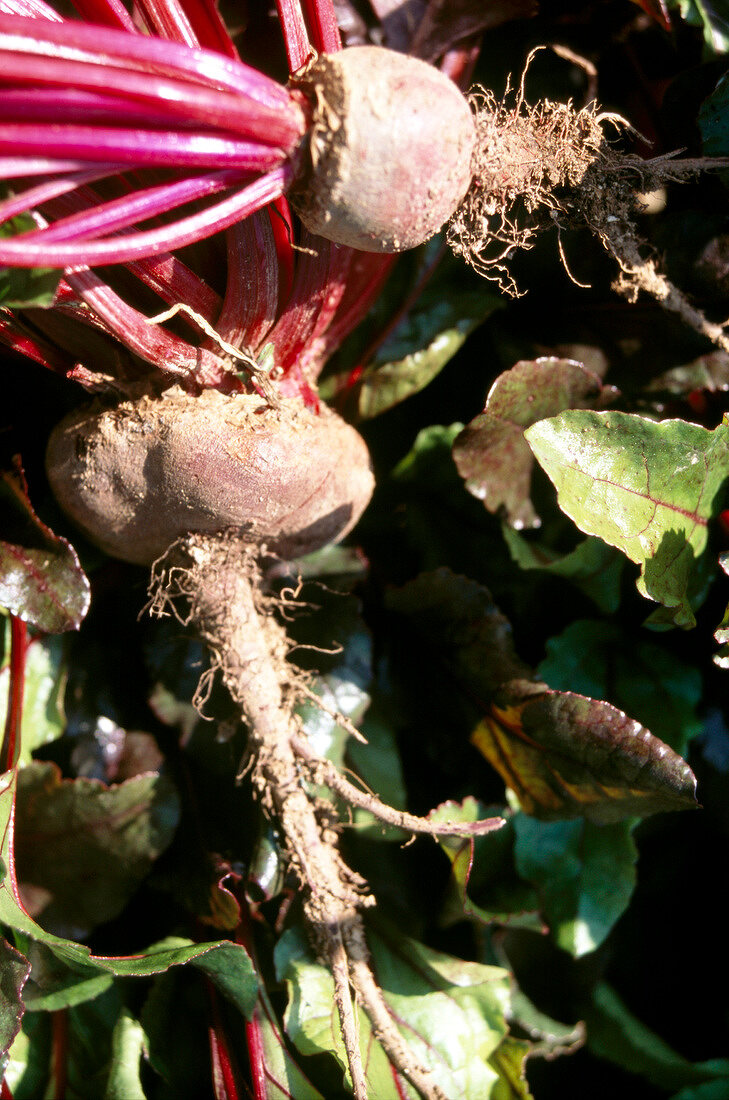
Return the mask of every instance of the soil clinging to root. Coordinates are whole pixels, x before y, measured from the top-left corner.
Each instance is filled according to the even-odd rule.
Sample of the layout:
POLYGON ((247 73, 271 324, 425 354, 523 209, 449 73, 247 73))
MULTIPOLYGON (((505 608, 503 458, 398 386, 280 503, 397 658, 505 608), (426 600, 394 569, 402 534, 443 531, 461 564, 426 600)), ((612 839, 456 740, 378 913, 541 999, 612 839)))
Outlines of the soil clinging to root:
POLYGON ((394 1066, 426 1100, 447 1100, 429 1068, 419 1065, 398 1027, 371 969, 362 912, 376 903, 363 878, 345 864, 337 845, 342 825, 335 804, 314 793, 314 786, 327 785, 345 804, 365 807, 379 819, 415 833, 462 835, 489 832, 504 823, 499 817, 472 824, 433 822, 386 806, 377 797, 357 787, 311 747, 294 708, 302 696, 313 698, 301 674, 289 662, 290 640, 275 615, 276 599, 264 591, 257 549, 242 541, 236 529, 218 534, 192 534, 177 541, 153 567, 148 606, 153 617, 171 615, 194 626, 210 650, 212 662, 240 710, 248 730, 248 753, 241 775, 250 774, 253 790, 264 812, 277 823, 290 870, 301 889, 303 909, 314 948, 333 976, 336 1004, 356 1100, 367 1100, 367 1087, 358 1038, 357 1005, 368 1015, 373 1031, 394 1066))
MULTIPOLYGON (((636 218, 642 207, 640 196, 672 182, 684 181, 704 171, 726 167, 727 160, 705 158, 679 159, 671 155, 646 160, 616 151, 605 134, 606 124, 619 131, 632 129, 626 120, 591 105, 578 110, 571 105, 544 101, 532 107, 524 102, 524 76, 515 104, 509 91, 499 103, 492 93, 476 87, 470 97, 476 121, 477 143, 472 166, 473 176, 469 192, 447 228, 447 239, 452 249, 481 275, 498 283, 502 290, 516 297, 521 293, 508 267, 514 250, 531 248, 537 235, 549 227, 558 231, 586 224, 616 261, 620 270, 612 289, 632 301, 645 292, 715 345, 729 352, 729 338, 724 327, 709 320, 660 270, 637 229, 636 218)), ((562 250, 560 237, 560 253, 568 274, 572 278, 562 250)))

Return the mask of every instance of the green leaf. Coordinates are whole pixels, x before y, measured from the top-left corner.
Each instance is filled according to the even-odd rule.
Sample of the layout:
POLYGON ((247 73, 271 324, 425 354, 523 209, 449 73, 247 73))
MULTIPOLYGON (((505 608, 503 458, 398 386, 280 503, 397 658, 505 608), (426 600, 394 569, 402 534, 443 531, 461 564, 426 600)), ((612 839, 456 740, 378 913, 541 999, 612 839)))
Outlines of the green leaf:
POLYGON ((23 1008, 22 991, 30 971, 30 965, 23 955, 8 944, 4 938, 0 937, 0 1068, 6 1053, 20 1031, 23 1008))
MULTIPOLYGON (((462 346, 469 335, 497 309, 503 307, 503 299, 487 291, 451 257, 446 256, 439 264, 434 276, 377 350, 372 360, 366 364, 355 387, 358 412, 361 419, 372 418, 412 396, 430 383, 462 346)), ((325 398, 333 396, 332 384, 337 380, 331 379, 324 383, 323 394, 325 398)))
POLYGON ((560 506, 586 534, 596 535, 642 566, 638 586, 640 593, 670 609, 676 625, 691 627, 696 622, 687 595, 694 563, 707 547, 707 527, 729 472, 729 420, 712 431, 677 419, 658 424, 634 414, 570 411, 533 425, 526 433, 529 445, 557 488, 560 506))
MULTIPOLYGON (((8 267, 0 267, 0 308, 12 309, 35 308, 47 308, 53 305, 58 285, 63 274, 62 270, 55 268, 33 268, 29 269, 8 267)), ((14 236, 21 233, 37 230, 36 221, 28 214, 21 214, 0 224, 0 238, 14 236)), ((0 198, 7 189, 0 186, 0 198)))
POLYGON ((450 671, 483 703, 487 703, 504 682, 514 679, 527 679, 532 673, 515 652, 511 625, 496 605, 486 587, 446 569, 439 569, 433 572, 425 572, 401 588, 388 593, 387 606, 396 613, 407 616, 418 634, 424 636, 437 653, 442 654, 450 671))
POLYGON ((705 1082, 695 1086, 687 1086, 671 1097, 671 1100, 729 1100, 729 1077, 723 1079, 705 1082))
POLYGON ((611 703, 633 716, 678 753, 684 754, 691 739, 702 731, 703 723, 696 713, 702 697, 702 677, 698 669, 668 649, 646 639, 630 637, 617 624, 596 620, 578 620, 570 625, 562 634, 546 641, 547 656, 537 669, 537 674, 554 689, 574 691, 595 698, 609 697, 611 703))
MULTIPOLYGON (((705 354, 683 365, 673 368, 654 378, 646 388, 647 393, 665 393, 684 397, 696 390, 705 390, 709 392, 722 392, 729 389, 729 355, 726 351, 716 350, 705 354)), ((727 151, 729 151, 729 121, 727 121, 727 151)), ((729 82, 727 82, 727 107, 729 107, 729 82)))
POLYGON ((678 9, 683 20, 691 26, 697 27, 702 30, 708 56, 723 54, 729 51, 729 15, 720 0, 669 0, 669 7, 678 9))
POLYGON ((0 470, 0 509, 3 515, 3 531, 0 540, 0 604, 12 613, 45 633, 55 633, 78 629, 88 610, 90 599, 90 587, 74 549, 66 540, 57 536, 37 517, 30 503, 22 471, 18 467, 15 471, 0 470))
POLYGON ((512 558, 523 570, 537 570, 569 580, 586 595, 593 600, 602 611, 608 614, 617 610, 620 600, 620 589, 624 560, 616 551, 597 538, 588 538, 579 543, 575 549, 565 554, 553 550, 549 547, 526 539, 505 523, 501 529, 512 558))
POLYGON ((22 1026, 8 1053, 4 1079, 10 1090, 14 1100, 37 1100, 45 1095, 50 1057, 51 1037, 50 1019, 46 1015, 26 1012, 22 1020, 22 1026))
MULTIPOLYGON (((407 809, 407 793, 395 733, 379 714, 369 709, 359 727, 367 743, 361 743, 350 737, 346 751, 348 761, 369 789, 377 793, 381 800, 395 809, 407 809)), ((385 826, 368 811, 358 808, 350 811, 358 835, 374 839, 407 839, 407 835, 395 827, 385 826)))
MULTIPOLYGON (((380 931, 368 935, 374 966, 386 1000, 418 1062, 433 1071, 436 1082, 446 1095, 471 1100, 485 1100, 498 1094, 494 1091, 503 1077, 488 1062, 506 1035, 505 1015, 509 1001, 509 978, 508 971, 446 956, 393 933, 380 931)), ((346 1071, 346 1060, 333 1001, 333 982, 327 970, 313 960, 301 936, 289 931, 279 942, 275 953, 277 972, 289 987, 289 1004, 286 1016, 287 1032, 302 1053, 332 1052, 346 1071)), ((372 1034, 365 1014, 359 1011, 360 1041, 369 1092, 380 1100, 397 1100, 400 1095, 383 1049, 372 1034)))
POLYGON ((143 774, 110 787, 91 779, 63 780, 56 764, 33 762, 19 772, 16 803, 15 852, 17 881, 33 916, 40 916, 48 929, 75 939, 88 934, 94 927, 115 917, 122 910, 156 860, 172 841, 180 816, 179 797, 170 779, 165 775, 143 774))
POLYGON ((624 822, 602 827, 587 821, 540 822, 521 813, 515 819, 516 840, 515 855, 517 868, 524 879, 532 883, 539 894, 542 910, 556 944, 577 958, 595 950, 605 939, 630 902, 636 879, 637 850, 631 835, 631 822, 624 822))
MULTIPOLYGON (((21 766, 30 762, 34 750, 59 738, 65 730, 65 718, 63 705, 67 674, 66 646, 63 638, 54 636, 39 638, 32 638, 27 650, 23 691, 23 700, 21 716, 21 742, 19 760, 21 766)), ((9 665, 0 658, 0 716, 5 714, 7 710, 10 675, 9 665)), ((9 635, 7 620, 0 620, 0 634, 4 628, 8 639, 9 635)), ((5 654, 9 655, 9 646, 6 641, 5 654)))
POLYGON ((712 1081, 717 1087, 729 1085, 729 1059, 719 1059, 695 1064, 673 1050, 657 1035, 632 1014, 614 990, 604 981, 595 986, 591 1003, 586 1012, 588 1045, 595 1054, 647 1079, 653 1085, 668 1091, 712 1081))
POLYGON ((140 1074, 140 1064, 145 1044, 145 1035, 142 1026, 126 1009, 122 1010, 112 1032, 111 1055, 111 1063, 104 1093, 104 1100, 145 1100, 140 1074))
POLYGON ((548 821, 582 816, 596 824, 611 824, 632 816, 646 816, 658 812, 695 808, 696 779, 681 756, 624 713, 609 703, 569 692, 556 692, 534 682, 516 682, 507 684, 473 732, 471 740, 513 790, 526 813, 548 821))
POLYGON ((321 1093, 314 1087, 297 1064, 287 1047, 272 1006, 265 990, 261 989, 258 1002, 254 1010, 250 1025, 256 1032, 256 1039, 260 1047, 260 1054, 263 1065, 263 1080, 258 1079, 257 1085, 264 1090, 260 1095, 262 1100, 324 1100, 321 1093))
POLYGON ((257 999, 258 979, 250 958, 242 946, 226 941, 199 943, 176 937, 169 937, 135 956, 94 956, 86 945, 47 932, 28 915, 16 894, 13 881, 6 871, 14 859, 11 844, 12 831, 9 826, 12 813, 17 771, 13 770, 0 777, 0 835, 3 841, 0 856, 0 922, 35 941, 44 944, 75 973, 68 981, 74 985, 78 980, 78 974, 90 979, 93 971, 125 977, 146 977, 189 963, 208 974, 226 996, 249 1016, 257 999))
POLYGON ((524 437, 524 429, 538 421, 569 408, 591 408, 605 401, 612 391, 604 391, 600 379, 578 363, 567 359, 545 357, 530 361, 521 361, 498 377, 491 388, 483 412, 468 424, 457 438, 453 447, 454 460, 469 492, 480 500, 490 512, 503 514, 512 526, 519 529, 539 526, 540 521, 531 501, 530 488, 534 459, 524 437))

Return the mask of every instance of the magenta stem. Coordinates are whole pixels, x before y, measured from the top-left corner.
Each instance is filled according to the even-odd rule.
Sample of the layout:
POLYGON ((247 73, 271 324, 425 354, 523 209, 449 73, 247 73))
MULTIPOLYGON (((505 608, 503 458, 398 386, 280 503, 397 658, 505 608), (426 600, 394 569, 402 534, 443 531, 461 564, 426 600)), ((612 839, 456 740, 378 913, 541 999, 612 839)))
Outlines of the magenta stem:
POLYGON ((11 646, 10 653, 8 704, 5 721, 3 741, 0 750, 0 771, 6 772, 15 765, 20 748, 21 738, 21 724, 24 689, 26 658, 28 646, 28 635, 26 623, 15 615, 10 615, 11 646))
POLYGON ((172 251, 221 231, 282 195, 293 177, 290 166, 285 165, 277 168, 218 203, 169 225, 108 240, 74 243, 44 244, 24 241, 22 236, 0 239, 0 263, 24 267, 50 266, 61 267, 80 265, 89 266, 103 264, 126 263, 162 251, 172 251))
POLYGON ((299 0, 275 0, 285 44, 289 71, 293 73, 302 68, 312 55, 312 51, 303 14, 299 0))

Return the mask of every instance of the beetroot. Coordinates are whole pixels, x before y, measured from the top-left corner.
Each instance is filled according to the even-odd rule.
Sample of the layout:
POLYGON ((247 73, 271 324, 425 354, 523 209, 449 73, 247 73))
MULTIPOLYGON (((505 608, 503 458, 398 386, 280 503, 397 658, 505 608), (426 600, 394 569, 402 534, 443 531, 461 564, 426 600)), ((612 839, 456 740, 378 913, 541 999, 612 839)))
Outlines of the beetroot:
POLYGON ((431 237, 453 214, 469 188, 475 140, 474 120, 469 105, 457 87, 439 71, 420 60, 374 46, 361 46, 318 58, 296 82, 315 105, 307 139, 309 158, 303 177, 289 197, 307 228, 332 240, 364 251, 390 252, 413 248, 431 237))
POLYGON ((134 563, 150 564, 178 537, 188 532, 212 532, 236 527, 246 543, 261 545, 287 559, 306 554, 344 536, 360 516, 370 497, 374 483, 367 450, 359 434, 325 406, 316 414, 297 399, 285 399, 279 408, 268 407, 261 398, 248 395, 227 396, 210 389, 195 398, 175 388, 160 398, 147 397, 111 408, 95 407, 74 412, 54 428, 46 454, 50 483, 61 506, 96 544, 112 555, 134 563))

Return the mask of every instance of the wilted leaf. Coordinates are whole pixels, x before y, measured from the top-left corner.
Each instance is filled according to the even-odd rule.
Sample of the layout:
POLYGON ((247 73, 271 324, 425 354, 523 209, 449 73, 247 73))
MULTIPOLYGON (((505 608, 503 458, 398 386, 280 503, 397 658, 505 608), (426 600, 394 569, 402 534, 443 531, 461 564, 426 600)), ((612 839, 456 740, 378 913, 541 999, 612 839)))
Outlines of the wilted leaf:
POLYGON ((608 703, 568 692, 555 692, 533 683, 507 685, 501 701, 494 705, 472 733, 472 741, 512 789, 526 813, 547 820, 581 817, 599 825, 664 811, 694 808, 696 781, 688 765, 674 751, 638 723, 608 703))
MULTIPOLYGON (((64 642, 62 638, 52 636, 31 639, 26 655, 21 718, 22 734, 19 761, 21 765, 30 762, 34 750, 60 737, 65 730, 65 717, 63 711, 63 702, 67 672, 64 642)), ((9 664, 0 659, 0 717, 6 713, 10 676, 9 664)), ((0 618, 0 633, 6 625, 6 621, 0 618)), ((6 643, 5 654, 9 657, 9 647, 6 643)))
POLYGON ((30 964, 22 954, 9 945, 5 939, 0 936, 0 1067, 6 1053, 13 1042, 20 1029, 23 1010, 22 991, 30 970, 30 964))
POLYGON ((567 409, 590 408, 603 404, 612 391, 603 389, 600 379, 578 363, 570 360, 546 357, 530 361, 521 361, 498 377, 491 389, 483 412, 466 426, 456 440, 453 449, 454 460, 469 492, 481 500, 489 511, 504 514, 512 526, 519 528, 539 526, 540 521, 531 501, 530 490, 534 459, 524 437, 524 430, 538 421, 567 409))
POLYGON ((729 1059, 718 1059, 705 1062, 693 1063, 673 1050, 656 1034, 632 1014, 614 990, 606 982, 600 982, 595 987, 591 1004, 586 1012, 588 1044, 595 1054, 647 1079, 652 1085, 667 1091, 711 1081, 722 1084, 725 1089, 729 1086, 729 1059))
POLYGON ((635 866, 638 856, 629 821, 600 827, 588 821, 541 822, 520 813, 515 819, 516 840, 515 855, 518 872, 538 890, 542 912, 559 947, 577 958, 595 950, 605 939, 628 905, 636 882, 635 866))
MULTIPOLYGON (((506 1035, 505 1013, 509 1002, 509 974, 503 969, 460 960, 434 951, 412 940, 389 933, 370 933, 368 938, 373 958, 373 965, 385 997, 418 1063, 433 1071, 434 1078, 446 1096, 474 1100, 489 1100, 501 1077, 487 1062, 506 1035)), ((333 982, 327 970, 313 960, 308 948, 296 932, 287 932, 276 947, 277 974, 289 986, 289 1004, 286 1016, 286 1030, 302 1053, 333 1052, 345 1070, 346 1060, 333 1001, 333 982)), ((381 1045, 372 1034, 366 1015, 359 1011, 360 1042, 370 1094, 381 1100, 399 1100, 401 1094, 381 1045)))
POLYGON ((0 604, 18 617, 46 633, 57 633, 78 628, 88 609, 90 600, 89 584, 72 546, 65 540, 55 535, 37 517, 30 503, 22 473, 19 469, 14 471, 0 471, 0 509, 3 515, 3 530, 0 539, 0 604))
POLYGON ((495 605, 488 588, 444 568, 431 573, 424 573, 403 587, 388 594, 387 600, 390 610, 407 616, 418 633, 443 655, 454 675, 476 694, 480 701, 487 702, 503 682, 514 679, 528 679, 531 672, 515 653, 511 625, 495 605))
MULTIPOLYGON (((467 918, 488 926, 494 923, 510 927, 527 928, 540 932, 546 930, 539 915, 536 893, 517 875, 513 856, 514 838, 513 815, 505 814, 505 826, 488 834, 465 840, 457 837, 439 836, 438 842, 452 863, 452 877, 441 916, 442 922, 447 925, 467 918)), ((473 822, 493 817, 493 812, 469 796, 461 805, 448 801, 430 813, 429 819, 473 822)))
POLYGON ((572 551, 562 554, 536 542, 528 541, 505 523, 502 530, 512 558, 523 570, 539 570, 571 581, 605 613, 612 613, 618 609, 620 597, 620 586, 624 562, 624 558, 600 539, 587 537, 572 551))
POLYGON ((712 431, 677 419, 659 423, 632 414, 568 411, 533 425, 526 433, 529 445, 557 488, 560 506, 585 533, 598 536, 641 565, 639 592, 670 609, 675 622, 687 628, 696 622, 688 600, 688 586, 694 563, 707 546, 707 525, 729 473, 729 420, 712 431))
POLYGON ((154 862, 170 843, 179 819, 179 796, 167 776, 154 774, 142 775, 110 788, 93 779, 63 780, 55 764, 35 762, 20 770, 18 781, 15 842, 16 875, 29 912, 51 930, 76 939, 118 914, 138 887, 154 862))

